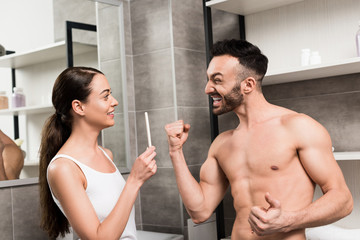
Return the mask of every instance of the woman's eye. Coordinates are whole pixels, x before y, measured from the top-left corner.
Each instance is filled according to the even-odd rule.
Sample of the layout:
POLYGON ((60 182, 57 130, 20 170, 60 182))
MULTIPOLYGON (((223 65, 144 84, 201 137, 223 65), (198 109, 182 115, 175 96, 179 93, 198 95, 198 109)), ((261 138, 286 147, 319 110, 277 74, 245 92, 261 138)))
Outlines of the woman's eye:
POLYGON ((109 92, 109 94, 107 94, 103 97, 107 100, 112 93, 113 92, 109 92))

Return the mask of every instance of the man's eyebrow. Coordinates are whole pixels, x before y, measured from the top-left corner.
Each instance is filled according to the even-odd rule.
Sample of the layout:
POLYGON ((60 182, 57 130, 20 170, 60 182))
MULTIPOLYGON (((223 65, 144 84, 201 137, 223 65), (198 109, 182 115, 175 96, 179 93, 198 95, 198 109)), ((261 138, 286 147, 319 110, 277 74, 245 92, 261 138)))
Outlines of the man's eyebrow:
POLYGON ((105 92, 109 93, 110 91, 110 89, 106 89, 102 91, 99 95, 101 95, 105 92))
POLYGON ((222 73, 218 72, 215 72, 217 73, 213 73, 210 77, 210 80, 213 80, 216 76, 221 75, 219 76, 223 76, 222 73))

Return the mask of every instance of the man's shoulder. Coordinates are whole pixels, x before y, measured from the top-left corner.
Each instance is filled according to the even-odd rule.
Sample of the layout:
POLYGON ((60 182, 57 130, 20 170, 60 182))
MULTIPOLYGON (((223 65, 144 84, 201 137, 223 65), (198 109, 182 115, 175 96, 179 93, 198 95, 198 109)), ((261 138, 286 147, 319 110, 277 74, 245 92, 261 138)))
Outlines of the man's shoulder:
POLYGON ((222 146, 224 146, 228 140, 232 137, 234 130, 232 129, 230 130, 228 130, 221 133, 215 138, 211 145, 212 150, 213 149, 217 149, 222 146))
POLYGON ((281 120, 282 124, 286 127, 292 128, 293 127, 297 128, 298 127, 312 125, 316 124, 315 125, 319 124, 317 121, 308 115, 303 113, 300 113, 290 110, 288 112, 281 116, 281 120))

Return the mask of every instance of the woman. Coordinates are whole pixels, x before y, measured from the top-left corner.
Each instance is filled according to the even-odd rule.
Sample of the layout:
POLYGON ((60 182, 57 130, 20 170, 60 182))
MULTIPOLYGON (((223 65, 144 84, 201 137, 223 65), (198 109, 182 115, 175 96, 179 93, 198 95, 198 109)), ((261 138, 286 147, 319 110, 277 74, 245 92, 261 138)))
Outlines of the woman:
POLYGON ((140 188, 146 180, 156 173, 157 168, 154 158, 156 154, 154 147, 150 147, 136 159, 126 184, 112 160, 113 156, 110 150, 98 146, 97 138, 101 130, 114 125, 114 109, 118 104, 117 100, 112 96, 110 86, 104 74, 94 68, 78 67, 73 67, 65 70, 59 75, 53 87, 52 100, 56 113, 49 118, 43 129, 40 151, 40 197, 42 217, 41 224, 42 228, 48 232, 50 238, 55 238, 59 235, 64 236, 69 230, 69 223, 81 239, 122 239, 131 240, 136 239, 136 231, 133 206, 140 188))

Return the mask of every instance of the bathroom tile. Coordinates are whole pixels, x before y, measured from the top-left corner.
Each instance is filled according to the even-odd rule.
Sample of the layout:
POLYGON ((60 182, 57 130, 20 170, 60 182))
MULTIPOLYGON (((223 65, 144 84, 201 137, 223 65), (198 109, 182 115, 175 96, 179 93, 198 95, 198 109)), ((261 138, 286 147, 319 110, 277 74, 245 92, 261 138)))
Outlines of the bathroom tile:
POLYGON ((182 230, 181 227, 164 226, 160 225, 156 225, 144 224, 143 226, 143 230, 146 231, 159 232, 163 233, 178 234, 182 234, 182 230))
POLYGON ((159 0, 155 1, 151 0, 131 0, 130 5, 131 12, 132 38, 133 54, 135 55, 147 53, 162 49, 169 48, 170 46, 170 34, 169 11, 169 7, 168 0, 159 0))
POLYGON ((114 162, 118 168, 126 167, 126 156, 125 135, 124 114, 115 114, 115 125, 109 128, 104 129, 103 132, 103 146, 111 150, 113 154, 113 158, 114 162))
MULTIPOLYGON (((149 110, 147 111, 148 113, 151 136, 152 145, 156 146, 156 151, 157 155, 155 158, 157 162, 157 167, 172 167, 170 156, 169 158, 168 143, 166 133, 164 129, 165 125, 175 121, 175 112, 174 108, 167 108, 169 109, 149 110)), ((136 112, 137 135, 138 149, 138 155, 143 153, 147 147, 147 139, 145 121, 144 112, 136 112)))
POLYGON ((219 129, 219 133, 221 133, 228 130, 232 130, 236 128, 239 124, 239 119, 235 113, 233 112, 228 112, 228 113, 220 115, 218 115, 218 121, 219 129))
POLYGON ((208 152, 211 142, 211 138, 209 113, 208 108, 194 108, 190 107, 186 108, 180 107, 178 109, 178 118, 183 119, 185 123, 189 123, 191 127, 189 132, 189 136, 187 140, 183 147, 184 155, 188 165, 201 164, 206 160, 208 152))
POLYGON ((175 47, 190 49, 198 51, 205 52, 205 34, 204 27, 203 10, 202 1, 184 0, 172 0, 172 13, 173 33, 174 45, 175 47))
POLYGON ((126 89, 124 92, 122 81, 121 67, 121 63, 119 59, 116 60, 104 61, 101 62, 101 70, 105 75, 108 81, 111 88, 112 94, 113 97, 118 101, 118 105, 115 109, 116 113, 123 113, 124 109, 123 92, 127 93, 126 92, 126 89))
POLYGON ((317 95, 331 94, 347 92, 360 91, 360 74, 352 74, 348 75, 345 75, 326 78, 310 80, 295 82, 280 84, 263 86, 263 92, 265 97, 269 100, 275 100, 291 98, 306 97, 317 95))
POLYGON ((274 100, 272 103, 291 109, 298 112, 307 114, 322 124, 328 131, 332 139, 333 146, 335 147, 335 151, 358 151, 359 149, 360 136, 359 132, 360 126, 360 105, 355 103, 360 103, 360 92, 355 92, 353 93, 334 94, 324 95, 320 95, 311 97, 280 100, 274 100))
POLYGON ((98 25, 99 40, 100 58, 101 61, 111 60, 115 59, 119 59, 121 55, 120 49, 119 14, 119 7, 115 6, 108 6, 110 7, 103 8, 99 10, 98 25))
POLYGON ((142 217, 144 230, 147 230, 146 226, 158 226, 175 228, 176 227, 180 227, 181 222, 180 199, 177 187, 174 173, 172 168, 159 168, 156 174, 151 178, 142 186, 140 198, 141 196, 142 213, 142 217))
POLYGON ((48 239, 47 234, 40 229, 40 220, 39 197, 39 185, 28 185, 26 186, 16 187, 12 188, 13 194, 13 213, 14 239, 19 240, 48 239))
POLYGON ((221 40, 234 38, 235 39, 240 39, 239 24, 238 15, 219 10, 213 9, 212 10, 212 17, 213 37, 213 41, 214 43, 221 40))
POLYGON ((124 35, 125 41, 125 51, 126 55, 132 55, 132 40, 131 23, 130 4, 130 2, 128 1, 123 1, 123 9, 124 27, 124 31, 125 37, 124 35))
POLYGON ((1 215, 0 222, 0 227, 1 239, 8 240, 12 240, 13 238, 13 233, 12 212, 12 203, 11 192, 11 188, 1 188, 0 191, 0 217, 1 215))
POLYGON ((176 84, 177 105, 180 106, 204 107, 208 107, 208 95, 204 92, 207 81, 206 70, 206 58, 205 53, 186 50, 187 49, 179 49, 175 48, 175 62, 176 84))
POLYGON ((135 98, 134 79, 133 58, 132 56, 131 56, 126 56, 126 79, 127 77, 126 86, 127 91, 126 92, 128 104, 128 111, 135 111, 135 98))
POLYGON ((142 223, 141 210, 140 191, 137 197, 134 205, 135 207, 135 222, 137 226, 140 226, 142 223))
POLYGON ((128 118, 129 124, 129 136, 130 144, 129 142, 130 148, 130 161, 131 167, 138 155, 137 146, 136 126, 136 113, 134 112, 128 112, 128 114, 129 120, 128 118))
POLYGON ((174 106, 173 90, 174 91, 173 86, 171 60, 172 62, 170 50, 165 50, 139 56, 134 56, 133 62, 135 94, 136 108, 137 111, 142 110, 170 107, 174 106))
MULTIPOLYGON (((71 1, 65 0, 53 0, 54 18, 54 38, 55 42, 65 40, 66 36, 65 26, 65 21, 70 21, 89 24, 96 25, 95 3, 92 1, 75 0, 71 1)), ((84 31, 73 29, 73 40, 80 42, 95 44, 97 38, 95 32, 84 31)))

